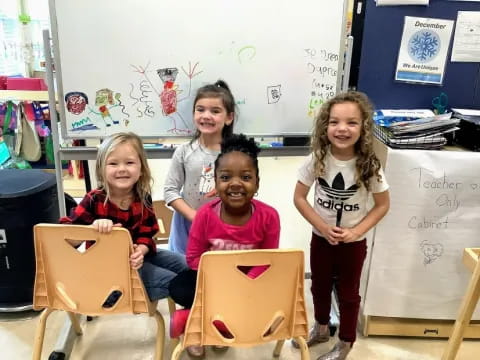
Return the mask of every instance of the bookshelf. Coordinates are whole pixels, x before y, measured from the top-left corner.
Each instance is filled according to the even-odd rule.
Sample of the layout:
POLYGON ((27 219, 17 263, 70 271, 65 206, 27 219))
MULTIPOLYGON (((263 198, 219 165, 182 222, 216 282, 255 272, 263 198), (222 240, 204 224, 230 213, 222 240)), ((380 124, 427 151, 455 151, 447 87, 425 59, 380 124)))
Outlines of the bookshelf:
POLYGON ((48 91, 42 91, 20 90, 0 90, 0 101, 9 101, 7 100, 16 101, 48 101, 48 91))

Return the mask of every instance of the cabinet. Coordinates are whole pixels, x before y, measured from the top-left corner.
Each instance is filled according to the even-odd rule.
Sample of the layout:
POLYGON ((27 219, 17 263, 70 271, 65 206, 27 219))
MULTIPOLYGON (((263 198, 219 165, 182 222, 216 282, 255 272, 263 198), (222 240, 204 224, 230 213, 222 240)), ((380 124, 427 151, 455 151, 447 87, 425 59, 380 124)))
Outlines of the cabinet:
MULTIPOLYGON (((480 213, 477 208, 480 201, 480 153, 465 151, 393 150, 376 140, 376 151, 384 165, 386 177, 390 186, 391 206, 389 213, 376 227, 373 248, 366 278, 367 282, 364 296, 363 311, 365 323, 364 334, 423 336, 449 336, 453 322, 456 317, 471 274, 462 266, 462 255, 465 247, 480 247, 480 213)), ((480 327, 477 320, 467 331, 466 337, 480 337, 480 327)), ((479 308, 471 319, 480 320, 479 308)))

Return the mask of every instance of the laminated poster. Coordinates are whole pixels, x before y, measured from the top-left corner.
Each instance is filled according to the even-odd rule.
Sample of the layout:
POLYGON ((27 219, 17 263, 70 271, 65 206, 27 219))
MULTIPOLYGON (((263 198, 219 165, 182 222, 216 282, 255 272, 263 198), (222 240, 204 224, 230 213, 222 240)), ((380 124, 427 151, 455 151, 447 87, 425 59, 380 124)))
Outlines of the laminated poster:
POLYGON ((404 26, 400 47, 395 75, 395 80, 423 84, 434 84, 441 85, 443 80, 447 55, 454 22, 453 20, 411 17, 406 16, 404 26))

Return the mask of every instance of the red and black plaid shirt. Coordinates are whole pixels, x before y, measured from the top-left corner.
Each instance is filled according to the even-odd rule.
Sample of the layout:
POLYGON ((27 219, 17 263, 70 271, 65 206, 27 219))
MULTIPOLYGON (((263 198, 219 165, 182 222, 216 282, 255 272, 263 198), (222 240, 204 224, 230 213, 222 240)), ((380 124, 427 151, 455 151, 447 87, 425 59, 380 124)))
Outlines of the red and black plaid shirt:
POLYGON ((60 219, 60 223, 67 224, 72 224, 91 225, 97 219, 110 219, 115 224, 119 223, 130 232, 133 243, 146 245, 152 254, 156 252, 156 246, 153 240, 153 236, 158 232, 159 228, 156 216, 152 208, 145 207, 139 199, 135 199, 131 204, 128 210, 123 210, 110 201, 105 204, 106 193, 103 190, 95 189, 86 194, 78 206, 72 210, 70 216, 65 216, 60 219))

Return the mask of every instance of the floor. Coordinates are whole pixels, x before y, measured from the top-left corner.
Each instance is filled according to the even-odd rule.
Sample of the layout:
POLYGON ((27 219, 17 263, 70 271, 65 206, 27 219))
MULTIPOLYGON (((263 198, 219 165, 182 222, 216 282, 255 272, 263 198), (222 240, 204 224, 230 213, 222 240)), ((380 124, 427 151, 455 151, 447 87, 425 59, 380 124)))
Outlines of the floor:
MULTIPOLYGON (((156 325, 154 319, 144 315, 120 315, 94 319, 92 322, 81 321, 85 333, 75 341, 70 360, 145 360, 153 358, 156 325)), ((363 337, 359 335, 358 339, 348 358, 350 360, 404 360, 408 359, 421 360, 433 360, 440 359, 447 340, 415 338, 383 337, 363 337)), ((39 314, 31 312, 24 313, 0 313, 0 359, 17 360, 31 359, 31 355, 35 329, 39 314)), ((207 358, 215 359, 250 360, 272 359, 273 343, 252 348, 245 348, 229 349, 226 353, 218 354, 209 349, 207 351, 207 358)), ((55 311, 48 320, 42 359, 47 359, 54 348, 59 333, 64 324, 65 314, 55 311)), ((457 359, 466 360, 479 360, 480 344, 478 340, 467 340, 462 343, 457 359)), ((337 339, 332 338, 329 343, 317 345, 311 348, 311 356, 312 360, 330 349, 337 339)), ((280 358, 284 360, 295 359, 300 359, 299 352, 293 349, 288 342, 284 345, 280 358)), ((166 301, 161 301, 158 307, 168 323, 168 310, 166 301)), ((190 359, 185 352, 180 359, 190 359)), ((307 302, 311 305, 311 300, 307 294, 307 302)), ((311 317, 312 308, 307 309, 311 317)), ((165 341, 167 348, 169 340, 165 341)), ((165 354, 165 360, 169 355, 165 354)))

